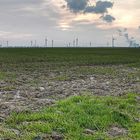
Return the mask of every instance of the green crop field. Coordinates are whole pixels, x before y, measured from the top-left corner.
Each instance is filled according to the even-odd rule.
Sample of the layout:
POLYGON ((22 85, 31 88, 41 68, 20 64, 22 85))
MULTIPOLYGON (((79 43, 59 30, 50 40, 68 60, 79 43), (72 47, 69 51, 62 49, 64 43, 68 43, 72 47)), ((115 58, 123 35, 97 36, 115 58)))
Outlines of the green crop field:
POLYGON ((17 65, 29 63, 43 63, 43 62, 51 65, 96 65, 115 64, 133 64, 139 66, 140 64, 140 56, 139 58, 140 53, 140 49, 138 48, 90 48, 17 48, 13 49, 9 48, 1 49, 0 50, 0 61, 1 65, 9 63, 11 64, 15 64, 16 63, 17 65))
POLYGON ((0 140, 139 140, 140 138, 140 48, 0 48, 0 140))

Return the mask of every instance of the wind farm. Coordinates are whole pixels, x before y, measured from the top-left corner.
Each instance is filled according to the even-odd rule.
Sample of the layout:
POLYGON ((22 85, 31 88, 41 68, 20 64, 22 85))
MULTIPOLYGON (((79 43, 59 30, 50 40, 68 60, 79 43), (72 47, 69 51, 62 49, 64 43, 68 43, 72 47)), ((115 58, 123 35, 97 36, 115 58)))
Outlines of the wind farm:
MULTIPOLYGON (((73 48, 79 47, 83 47, 81 48, 88 47, 95 48, 108 47, 112 47, 112 48, 116 47, 121 48, 119 47, 126 48, 139 48, 140 46, 140 39, 133 37, 129 34, 129 32, 127 28, 122 28, 124 29, 117 29, 112 36, 109 37, 106 45, 106 42, 98 43, 96 43, 95 39, 94 41, 94 37, 92 40, 85 40, 78 38, 80 37, 76 37, 72 40, 73 39, 69 39, 66 43, 66 41, 61 39, 62 40, 57 39, 55 40, 48 37, 45 37, 43 42, 43 38, 42 41, 38 41, 37 39, 29 41, 26 41, 25 45, 20 45, 12 44, 10 40, 10 42, 5 40, 1 41, 0 49, 1 48, 6 48, 10 47, 14 48, 14 47, 18 48, 23 47, 32 48, 32 47, 50 48, 55 47, 59 48, 66 47, 75 47, 73 48), (123 42, 127 44, 124 47, 122 42, 121 46, 119 43, 118 43, 120 39, 123 39, 123 42)), ((139 26, 137 30, 139 31, 139 26)))

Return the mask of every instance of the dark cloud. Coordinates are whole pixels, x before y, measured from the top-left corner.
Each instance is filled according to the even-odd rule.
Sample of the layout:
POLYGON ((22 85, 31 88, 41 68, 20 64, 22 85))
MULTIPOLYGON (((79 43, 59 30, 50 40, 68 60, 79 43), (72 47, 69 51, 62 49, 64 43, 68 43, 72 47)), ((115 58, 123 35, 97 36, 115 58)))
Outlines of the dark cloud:
POLYGON ((86 6, 87 7, 89 0, 64 0, 67 2, 67 6, 71 11, 75 13, 85 10, 86 6))
POLYGON ((104 15, 101 17, 104 21, 108 22, 112 22, 116 19, 112 16, 107 14, 108 13, 108 9, 113 7, 113 3, 109 1, 97 1, 95 5, 93 6, 89 6, 91 5, 89 1, 90 0, 64 0, 67 2, 67 6, 70 10, 71 11, 75 13, 83 12, 84 13, 89 13, 100 14, 104 15))
POLYGON ((90 6, 86 7, 85 11, 83 12, 87 13, 90 13, 103 14, 108 12, 108 8, 112 8, 113 7, 113 3, 108 1, 100 1, 96 2, 96 5, 94 6, 90 6))
POLYGON ((114 21, 116 19, 112 16, 107 14, 108 15, 102 16, 101 15, 101 19, 102 19, 107 22, 110 23, 114 21))

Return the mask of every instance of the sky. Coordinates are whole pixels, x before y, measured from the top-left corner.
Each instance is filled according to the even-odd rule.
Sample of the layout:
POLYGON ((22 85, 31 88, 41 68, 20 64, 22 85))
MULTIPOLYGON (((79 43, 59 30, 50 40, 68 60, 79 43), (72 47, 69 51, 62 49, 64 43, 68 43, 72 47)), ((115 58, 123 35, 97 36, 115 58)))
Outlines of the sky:
POLYGON ((36 39, 36 44, 40 46, 44 46, 45 38, 49 39, 48 40, 48 46, 51 46, 53 39, 54 41, 54 46, 67 46, 69 43, 72 47, 74 44, 74 40, 79 39, 79 46, 88 46, 90 45, 95 47, 98 46, 111 46, 112 36, 115 40, 115 46, 128 46, 140 43, 140 0, 0 0, 0 44, 6 46, 8 40, 9 46, 30 46, 32 41, 34 46, 36 39))

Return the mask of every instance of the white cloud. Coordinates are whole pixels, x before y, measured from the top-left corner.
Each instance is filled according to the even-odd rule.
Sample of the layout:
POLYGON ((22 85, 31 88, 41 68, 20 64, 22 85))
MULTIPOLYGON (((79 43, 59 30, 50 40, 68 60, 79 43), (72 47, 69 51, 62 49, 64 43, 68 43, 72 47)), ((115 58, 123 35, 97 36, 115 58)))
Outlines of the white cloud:
POLYGON ((1 39, 8 39, 9 37, 13 39, 19 39, 31 37, 34 35, 28 33, 24 33, 10 32, 4 31, 0 31, 0 35, 1 39))

